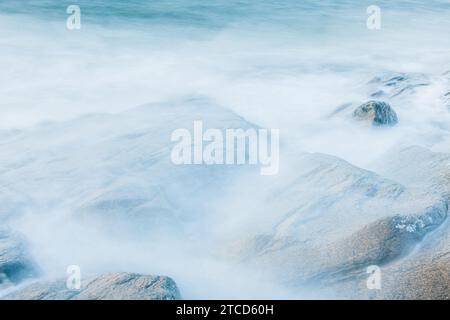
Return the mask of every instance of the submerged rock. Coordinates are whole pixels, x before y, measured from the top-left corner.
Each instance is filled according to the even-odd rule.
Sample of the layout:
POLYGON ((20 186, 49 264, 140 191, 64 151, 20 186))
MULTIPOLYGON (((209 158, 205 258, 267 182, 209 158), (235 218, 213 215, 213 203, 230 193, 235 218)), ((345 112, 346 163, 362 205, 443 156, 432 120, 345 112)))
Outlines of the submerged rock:
POLYGON ((37 275, 36 267, 30 258, 27 252, 26 247, 22 239, 16 234, 8 230, 0 230, 0 289, 10 285, 19 283, 21 280, 32 277, 37 275))
POLYGON ((370 87, 370 96, 375 98, 380 97, 389 97, 390 99, 407 97, 414 94, 423 87, 427 87, 431 84, 430 79, 426 75, 418 73, 389 73, 373 78, 368 84, 370 87))
POLYGON ((444 104, 449 110, 450 108, 450 91, 448 91, 443 94, 441 98, 442 98, 444 104))
POLYGON ((143 275, 121 272, 123 273, 109 273, 96 277, 89 278, 82 282, 80 289, 68 289, 66 285, 66 279, 62 279, 51 281, 36 282, 6 296, 5 299, 14 300, 177 300, 181 298, 177 285, 171 278, 164 276, 143 275))
POLYGON ((396 113, 390 105, 384 102, 376 101, 370 101, 363 104, 356 109, 353 113, 353 117, 359 120, 368 120, 372 121, 372 124, 376 126, 392 126, 398 123, 398 118, 396 113))

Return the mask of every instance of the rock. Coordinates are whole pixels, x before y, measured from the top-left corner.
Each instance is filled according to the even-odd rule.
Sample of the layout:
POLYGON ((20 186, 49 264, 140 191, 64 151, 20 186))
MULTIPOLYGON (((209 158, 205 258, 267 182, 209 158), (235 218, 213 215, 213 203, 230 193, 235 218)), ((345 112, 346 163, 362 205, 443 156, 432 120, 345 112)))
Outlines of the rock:
POLYGON ((370 87, 369 93, 372 98, 386 97, 390 99, 407 97, 415 94, 420 89, 429 86, 431 83, 430 79, 426 75, 418 73, 394 73, 390 72, 374 78, 368 83, 370 87))
MULTIPOLYGON (((395 229, 390 228, 393 232, 386 233, 389 244, 403 243, 415 245, 414 250, 406 250, 407 253, 382 261, 378 264, 381 269, 381 290, 368 290, 366 286, 367 276, 363 271, 352 275, 348 273, 333 284, 328 283, 341 298, 376 299, 450 299, 450 221, 448 217, 448 204, 446 210, 440 210, 444 215, 435 216, 430 208, 428 216, 424 219, 397 221, 395 229)), ((440 195, 447 203, 450 198, 450 175, 448 174, 449 154, 433 152, 425 148, 417 146, 409 147, 391 150, 376 163, 375 169, 383 175, 400 182, 408 188, 421 189, 426 190, 427 193, 440 195)), ((362 233, 357 241, 364 243, 364 237, 362 233)), ((366 235, 374 234, 373 230, 367 230, 366 235)), ((361 245, 354 246, 357 252, 361 245)), ((400 249, 396 244, 394 248, 400 249)), ((434 214, 440 211, 434 210, 434 214)))
POLYGON ((383 266, 408 256, 421 241, 440 227, 446 220, 448 212, 447 198, 441 193, 429 191, 426 187, 422 190, 401 184, 369 171, 354 166, 347 162, 335 157, 318 154, 306 154, 297 159, 295 170, 289 171, 298 173, 288 181, 283 181, 284 186, 275 186, 275 190, 270 191, 269 201, 265 206, 268 213, 263 213, 265 218, 271 221, 272 233, 249 235, 249 239, 231 244, 237 250, 243 262, 289 286, 297 288, 314 287, 311 291, 320 294, 334 290, 338 297, 366 297, 367 286, 360 279, 367 279, 366 268, 371 265, 383 266), (358 292, 359 288, 365 292, 358 292))
POLYGON ((340 298, 363 299, 402 299, 425 300, 434 299, 446 300, 450 299, 450 222, 447 220, 442 226, 422 240, 420 244, 409 254, 399 259, 385 263, 379 265, 381 273, 381 290, 368 290, 366 285, 367 275, 363 272, 342 278, 329 286, 340 298))
MULTIPOLYGON (((0 201, 1 205, 0 210, 0 222, 2 225, 6 225, 12 220, 21 217, 24 212, 28 206, 32 204, 32 200, 24 195, 14 191, 0 184, 0 201)), ((0 169, 0 176, 2 173, 2 169, 0 169)))
POLYGON ((23 280, 37 275, 37 268, 30 258, 26 249, 26 247, 22 238, 16 234, 8 230, 0 230, 0 288, 4 288, 10 285, 16 284, 23 280))
MULTIPOLYGON (((409 255, 392 264, 387 265, 382 268, 383 280, 383 287, 375 298, 392 299, 450 299, 450 221, 448 217, 444 224, 421 241, 420 246, 409 255)), ((423 147, 417 146, 412 146, 396 150, 390 150, 382 161, 377 161, 378 165, 377 170, 385 175, 400 181, 404 184, 412 187, 425 189, 429 192, 442 195, 445 199, 450 199, 450 177, 449 172, 450 154, 446 153, 433 152, 423 147)))
POLYGON ((89 278, 83 281, 80 290, 72 290, 67 288, 65 279, 50 281, 35 282, 6 296, 5 299, 10 300, 177 300, 181 298, 176 284, 170 277, 162 276, 143 275, 121 272, 123 273, 109 273, 96 277, 89 278))
POLYGON ((398 123, 398 118, 396 112, 392 109, 390 105, 384 102, 378 101, 370 101, 358 107, 353 113, 353 117, 359 120, 368 120, 372 121, 372 124, 376 126, 392 126, 398 123))
POLYGON ((390 299, 450 299, 450 224, 448 220, 442 227, 425 239, 417 249, 410 255, 394 264, 385 266, 382 270, 383 278, 383 287, 377 298, 390 299))
MULTIPOLYGON (((87 224, 101 222, 101 228, 115 235, 141 237, 173 231, 182 232, 184 222, 197 218, 201 219, 210 210, 204 200, 205 193, 212 199, 220 199, 224 188, 243 171, 255 170, 256 166, 222 166, 176 165, 171 160, 171 151, 177 142, 170 142, 172 131, 182 128, 192 131, 194 120, 203 119, 204 129, 213 128, 221 129, 236 128, 258 128, 232 112, 200 96, 163 103, 145 105, 128 110, 118 115, 97 114, 84 116, 70 121, 39 126, 2 140, 2 151, 0 155, 0 171, 2 183, 29 199, 34 199, 30 206, 35 207, 52 203, 50 211, 61 212, 70 212, 73 218, 87 224), (41 196, 42 190, 46 190, 45 197, 41 196), (64 204, 59 199, 65 199, 64 204)), ((16 213, 18 200, 7 206, 15 209, 10 211, 16 213)))
POLYGON ((450 176, 449 172, 450 158, 450 154, 441 152, 433 152, 421 146, 409 146, 390 150, 373 164, 373 170, 388 178, 399 182, 404 185, 418 189, 423 189, 443 196, 450 199, 450 176))

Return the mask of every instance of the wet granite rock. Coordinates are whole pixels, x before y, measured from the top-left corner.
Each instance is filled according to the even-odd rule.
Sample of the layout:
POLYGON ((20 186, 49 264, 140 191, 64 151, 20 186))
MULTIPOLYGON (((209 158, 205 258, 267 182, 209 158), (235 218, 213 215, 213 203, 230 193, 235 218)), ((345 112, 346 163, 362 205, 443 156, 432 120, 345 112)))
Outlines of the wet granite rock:
MULTIPOLYGON (((417 256, 418 250, 438 232, 444 232, 448 214, 448 199, 446 190, 432 186, 443 185, 448 176, 447 158, 442 155, 421 154, 420 149, 410 148, 398 155, 399 161, 385 157, 379 161, 385 168, 382 175, 356 167, 336 157, 317 154, 302 155, 296 163, 297 175, 283 187, 276 186, 275 192, 267 205, 269 213, 264 212, 265 216, 275 211, 272 232, 251 236, 230 245, 236 253, 237 260, 247 264, 291 287, 312 292, 323 298, 372 298, 391 297, 396 298, 425 297, 427 292, 433 292, 431 296, 438 298, 444 297, 449 284, 443 267, 447 266, 448 244, 442 243, 442 248, 432 255, 436 262, 423 258, 415 270, 411 264, 401 264, 411 256, 417 256), (378 265, 383 271, 383 293, 367 289, 366 282, 368 277, 367 268, 372 265, 378 265), (420 171, 420 163, 430 169, 414 179, 412 173, 420 171), (407 282, 406 277, 424 279, 412 285, 407 282), (444 279, 438 287, 432 284, 440 279, 444 279), (393 268, 389 277, 386 269, 388 265, 393 268), (433 270, 425 276, 420 275, 427 270, 433 270), (395 279, 404 276, 404 283, 395 279)), ((440 236, 435 239, 440 243, 446 237, 440 236)), ((432 252, 428 249, 423 252, 424 257, 427 252, 432 252)))

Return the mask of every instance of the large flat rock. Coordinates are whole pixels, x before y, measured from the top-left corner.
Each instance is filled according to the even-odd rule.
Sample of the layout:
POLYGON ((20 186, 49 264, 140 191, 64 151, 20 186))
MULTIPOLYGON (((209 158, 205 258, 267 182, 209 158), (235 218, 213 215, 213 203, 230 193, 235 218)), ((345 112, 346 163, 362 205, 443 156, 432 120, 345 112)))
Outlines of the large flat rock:
MULTIPOLYGON (((193 97, 165 103, 140 106, 119 114, 95 114, 60 123, 49 123, 9 134, 0 134, 0 142, 4 151, 0 156, 0 175, 4 183, 26 197, 22 207, 32 207, 33 214, 53 212, 63 219, 95 220, 103 226, 112 228, 116 234, 149 234, 149 228, 156 232, 177 228, 180 232, 185 221, 201 217, 206 211, 204 198, 217 199, 232 179, 245 169, 240 166, 177 165, 171 162, 171 151, 176 142, 171 142, 171 133, 175 130, 185 128, 192 133, 195 120, 203 120, 204 129, 249 128, 256 127, 232 112, 200 97, 193 97), (16 155, 11 159, 10 154, 16 155)), ((17 205, 13 208, 18 212, 21 206, 17 205)))
POLYGON ((287 183, 272 190, 267 204, 269 212, 275 212, 272 218, 272 230, 264 234, 255 234, 234 243, 231 250, 236 250, 240 261, 274 276, 287 285, 302 288, 311 286, 315 292, 326 292, 332 296, 366 297, 367 288, 363 280, 367 279, 366 269, 371 265, 385 266, 409 256, 427 237, 443 226, 448 214, 447 199, 443 193, 411 184, 402 184, 374 173, 354 166, 347 162, 332 156, 317 154, 303 154, 295 164, 297 174, 287 183))

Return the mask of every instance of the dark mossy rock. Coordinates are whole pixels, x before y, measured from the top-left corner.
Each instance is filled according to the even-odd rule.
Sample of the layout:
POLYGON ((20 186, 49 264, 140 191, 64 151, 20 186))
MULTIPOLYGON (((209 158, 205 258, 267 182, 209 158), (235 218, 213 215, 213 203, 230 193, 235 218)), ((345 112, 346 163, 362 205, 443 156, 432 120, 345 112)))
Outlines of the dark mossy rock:
POLYGON ((398 118, 396 113, 390 105, 384 102, 378 101, 370 101, 363 104, 356 109, 353 113, 353 117, 359 120, 367 120, 371 121, 373 125, 378 126, 392 126, 398 123, 398 118))
POLYGON ((8 230, 0 229, 0 288, 19 283, 22 280, 36 276, 38 273, 36 265, 29 256, 24 240, 18 235, 8 230))

